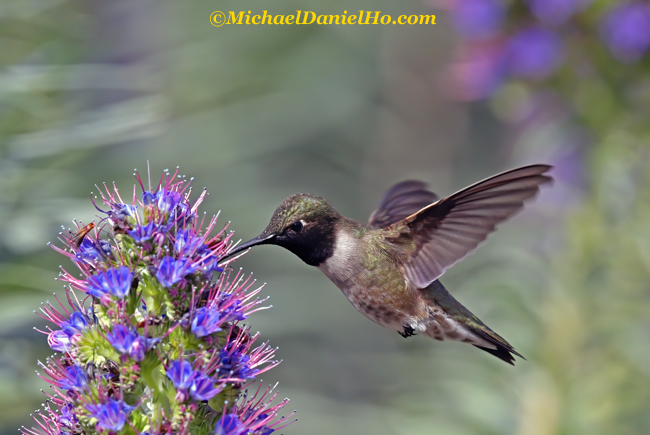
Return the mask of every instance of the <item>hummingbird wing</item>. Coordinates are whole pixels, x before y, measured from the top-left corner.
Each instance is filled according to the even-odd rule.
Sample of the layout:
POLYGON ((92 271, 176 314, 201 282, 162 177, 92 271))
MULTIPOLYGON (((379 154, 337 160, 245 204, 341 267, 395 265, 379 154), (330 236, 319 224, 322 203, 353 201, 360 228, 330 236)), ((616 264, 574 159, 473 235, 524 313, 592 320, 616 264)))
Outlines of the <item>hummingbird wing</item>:
POLYGON ((415 250, 404 265, 407 276, 417 287, 424 288, 440 277, 445 271, 470 253, 494 230, 496 225, 507 219, 522 208, 524 201, 536 195, 541 184, 551 181, 551 177, 543 174, 552 168, 548 165, 532 165, 501 173, 474 184, 452 195, 425 207, 389 227, 396 232, 395 238, 409 238, 415 242, 415 250))
POLYGON ((426 190, 427 184, 420 181, 408 180, 396 184, 387 191, 377 209, 371 215, 369 219, 369 225, 374 228, 385 228, 404 219, 438 200, 438 196, 434 193, 426 190))

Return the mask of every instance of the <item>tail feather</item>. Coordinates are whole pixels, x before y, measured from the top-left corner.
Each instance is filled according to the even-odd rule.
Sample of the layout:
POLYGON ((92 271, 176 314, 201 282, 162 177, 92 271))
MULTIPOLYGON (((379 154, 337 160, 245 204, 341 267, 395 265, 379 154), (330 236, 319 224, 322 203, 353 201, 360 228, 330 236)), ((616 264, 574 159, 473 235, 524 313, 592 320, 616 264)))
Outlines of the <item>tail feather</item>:
POLYGON ((489 353, 514 366, 514 362, 515 360, 513 354, 525 360, 526 358, 524 357, 518 352, 504 339, 489 329, 487 330, 475 328, 471 328, 472 332, 496 347, 496 349, 487 348, 479 345, 473 345, 476 347, 489 353))
MULTIPOLYGON (((493 331, 476 316, 452 296, 444 287, 440 281, 436 280, 426 288, 421 289, 423 295, 434 304, 442 308, 444 312, 467 332, 478 338, 477 340, 461 340, 471 343, 478 348, 491 354, 514 366, 514 358, 513 354, 525 360, 525 358, 519 353, 504 339, 493 331), (482 346, 486 343, 495 347, 493 348, 482 346)), ((427 334, 434 338, 441 340, 446 338, 457 339, 449 336, 443 331, 438 331, 438 327, 431 330, 426 330, 427 334)))

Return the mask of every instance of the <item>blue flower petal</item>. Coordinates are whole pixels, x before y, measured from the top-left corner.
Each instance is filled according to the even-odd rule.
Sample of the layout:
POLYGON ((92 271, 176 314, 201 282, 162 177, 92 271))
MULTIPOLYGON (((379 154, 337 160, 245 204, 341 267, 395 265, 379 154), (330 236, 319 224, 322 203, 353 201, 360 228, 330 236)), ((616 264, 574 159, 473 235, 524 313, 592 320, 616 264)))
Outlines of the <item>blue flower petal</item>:
POLYGON ((220 324, 220 315, 218 309, 210 309, 205 307, 201 307, 196 310, 194 318, 191 325, 191 331, 198 337, 203 337, 222 330, 219 326, 220 324))
POLYGON ((241 422, 236 414, 224 414, 220 420, 217 423, 215 430, 215 435, 241 435, 247 432, 246 426, 241 422))
POLYGON ((123 299, 127 295, 132 283, 133 273, 125 266, 121 266, 118 268, 113 268, 109 269, 105 272, 92 276, 87 279, 87 292, 93 296, 100 298, 107 294, 115 296, 119 299, 123 299))
POLYGON ((161 261, 156 272, 156 276, 163 286, 163 287, 168 288, 180 281, 185 276, 193 273, 196 271, 196 267, 188 258, 181 258, 177 260, 170 256, 166 256, 161 261))
POLYGON ((189 391, 191 396, 194 400, 201 401, 205 401, 209 400, 221 391, 224 388, 215 388, 214 383, 214 379, 210 377, 203 374, 200 374, 194 378, 189 391))
POLYGON ((86 390, 88 383, 88 378, 86 372, 78 366, 74 365, 72 366, 66 367, 66 376, 59 381, 60 387, 67 390, 84 391, 86 390))
POLYGON ((85 405, 90 414, 98 420, 97 425, 100 429, 115 431, 120 431, 123 427, 126 421, 127 416, 133 408, 120 401, 118 401, 110 398, 108 403, 100 405, 93 404, 85 405))
POLYGON ((70 336, 82 332, 87 329, 88 323, 84 315, 79 312, 75 311, 71 315, 69 320, 61 323, 61 327, 64 332, 70 336))
POLYGON ((119 352, 123 354, 129 354, 134 342, 138 337, 138 334, 127 327, 123 325, 117 325, 113 327, 112 332, 107 333, 106 337, 112 346, 119 352))
POLYGON ((172 382, 177 389, 187 389, 191 384, 195 373, 192 368, 192 365, 187 361, 173 361, 169 368, 167 369, 166 374, 167 376, 172 382))

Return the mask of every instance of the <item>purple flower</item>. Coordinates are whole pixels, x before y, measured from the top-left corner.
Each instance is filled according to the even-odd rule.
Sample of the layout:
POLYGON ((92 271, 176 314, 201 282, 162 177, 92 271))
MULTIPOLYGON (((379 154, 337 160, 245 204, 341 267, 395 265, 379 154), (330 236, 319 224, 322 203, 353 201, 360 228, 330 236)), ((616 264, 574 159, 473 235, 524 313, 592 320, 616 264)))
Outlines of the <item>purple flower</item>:
POLYGON ((73 412, 73 408, 72 404, 66 404, 60 408, 60 415, 58 419, 59 423, 69 428, 73 428, 77 424, 78 420, 76 416, 73 412))
POLYGON ((650 47, 650 7, 647 3, 635 2, 616 7, 605 17, 601 29, 601 34, 607 45, 617 59, 623 62, 636 62, 647 52, 650 47))
POLYGON ((185 230, 179 231, 176 237, 175 243, 174 243, 176 252, 190 253, 190 254, 196 251, 200 248, 204 246, 202 237, 197 237, 194 231, 187 229, 189 230, 185 230))
POLYGON ((57 330, 50 333, 47 340, 50 347, 54 350, 60 352, 67 352, 70 350, 71 342, 71 336, 66 333, 66 332, 61 330, 57 330))
POLYGON ((201 401, 205 401, 209 400, 217 394, 223 390, 223 387, 214 387, 214 379, 204 374, 196 372, 197 374, 194 378, 190 387, 189 391, 190 395, 194 400, 201 401))
POLYGON ((183 277, 196 271, 196 266, 192 263, 190 259, 184 258, 180 258, 176 261, 172 256, 167 256, 162 259, 156 272, 156 276, 163 286, 166 288, 170 287, 181 280, 183 277))
POLYGON ((67 390, 73 390, 81 392, 86 390, 88 383, 88 378, 86 372, 82 369, 76 365, 66 367, 65 371, 64 376, 59 382, 60 387, 67 390))
POLYGON ((136 331, 132 331, 127 327, 119 324, 114 327, 112 331, 106 334, 107 339, 116 350, 122 354, 128 354, 134 361, 138 362, 143 360, 146 352, 157 340, 148 340, 144 337, 140 336, 136 331))
POLYGON ((74 311, 71 315, 69 320, 61 323, 61 328, 67 335, 71 337, 75 334, 81 333, 87 329, 88 323, 84 315, 79 312, 74 311))
POLYGON ((142 197, 144 206, 153 204, 156 200, 156 194, 148 191, 144 190, 144 186, 143 188, 142 197))
POLYGON ((169 367, 166 372, 167 377, 171 380, 175 387, 180 390, 185 390, 189 388, 195 375, 191 364, 187 361, 173 361, 169 367))
POLYGON ((88 327, 88 323, 84 315, 76 311, 71 314, 71 315, 69 320, 60 322, 61 330, 54 331, 48 334, 48 343, 53 350, 61 352, 68 352, 70 347, 75 339, 79 337, 81 332, 85 331, 88 327))
POLYGON ((235 414, 224 414, 218 422, 217 422, 215 430, 215 435, 242 435, 246 433, 248 429, 239 419, 239 417, 235 414))
POLYGON ((164 189, 156 193, 157 199, 157 203, 158 207, 163 213, 167 213, 175 209, 178 204, 182 201, 181 193, 164 189))
POLYGON ((563 63, 565 55, 564 48, 561 40, 555 33, 541 28, 533 27, 522 30, 511 38, 507 46, 506 59, 508 70, 514 76, 538 80, 545 79, 555 72, 563 63))
POLYGON ((103 240, 94 241, 87 237, 86 237, 79 246, 78 251, 75 256, 74 260, 81 262, 87 262, 92 264, 101 261, 111 256, 111 249, 109 243, 103 240))
POLYGON ((166 371, 167 376, 172 382, 175 387, 178 391, 177 398, 183 401, 187 399, 187 392, 194 400, 201 401, 207 401, 223 390, 222 386, 215 387, 215 379, 205 374, 198 370, 193 370, 191 363, 187 361, 174 361, 166 371))
POLYGON ((98 420, 97 427, 101 430, 120 431, 123 427, 126 421, 127 416, 132 411, 133 407, 126 405, 124 402, 112 399, 109 399, 108 403, 102 405, 94 404, 88 404, 86 407, 90 414, 98 420))
POLYGON ((101 298, 106 295, 111 295, 116 297, 121 300, 127 295, 132 283, 133 274, 125 265, 118 268, 113 268, 109 269, 105 272, 101 272, 96 275, 88 277, 87 282, 86 292, 98 298, 101 298))
POLYGON ((255 377, 259 370, 251 367, 250 362, 250 356, 238 348, 230 349, 225 348, 219 352, 219 359, 220 371, 227 373, 229 377, 241 379, 252 379, 255 377))
POLYGON ((457 31, 463 36, 470 39, 486 39, 496 35, 499 31, 504 18, 505 12, 504 6, 500 0, 458 0, 454 5, 452 12, 452 22, 457 31))
POLYGON ((201 307, 196 310, 191 326, 192 333, 198 337, 203 337, 218 331, 221 331, 220 324, 220 315, 219 310, 213 308, 201 307))
POLYGON ((126 204, 112 203, 111 205, 113 209, 109 214, 112 218, 111 220, 115 223, 125 222, 131 219, 135 219, 137 216, 137 212, 138 208, 135 206, 126 204))
POLYGON ((531 12, 536 18, 544 23, 552 25, 558 25, 563 23, 579 10, 588 4, 591 0, 527 0, 531 12))
POLYGON ((142 243, 148 241, 159 228, 159 226, 155 222, 151 222, 145 226, 141 225, 137 226, 132 230, 127 231, 128 235, 132 237, 136 243, 142 243))

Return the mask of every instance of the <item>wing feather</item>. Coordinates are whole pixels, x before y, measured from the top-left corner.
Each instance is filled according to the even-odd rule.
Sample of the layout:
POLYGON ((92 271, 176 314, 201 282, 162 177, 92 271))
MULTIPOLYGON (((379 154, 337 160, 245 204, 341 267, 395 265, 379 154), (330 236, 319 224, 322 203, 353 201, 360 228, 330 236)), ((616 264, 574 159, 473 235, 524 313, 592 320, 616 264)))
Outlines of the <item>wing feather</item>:
POLYGON ((535 196, 539 190, 539 186, 552 180, 550 176, 544 174, 552 168, 547 165, 532 165, 501 173, 466 188, 448 197, 426 206, 397 222, 391 223, 390 228, 416 241, 416 250, 405 264, 407 277, 420 288, 424 288, 440 277, 449 268, 472 252, 498 225, 521 209, 525 201, 535 196))
POLYGON ((408 180, 397 184, 387 191, 379 206, 371 215, 369 221, 370 226, 376 228, 384 228, 402 220, 423 208, 438 200, 438 196, 432 192, 426 190, 426 184, 420 181, 408 180))

